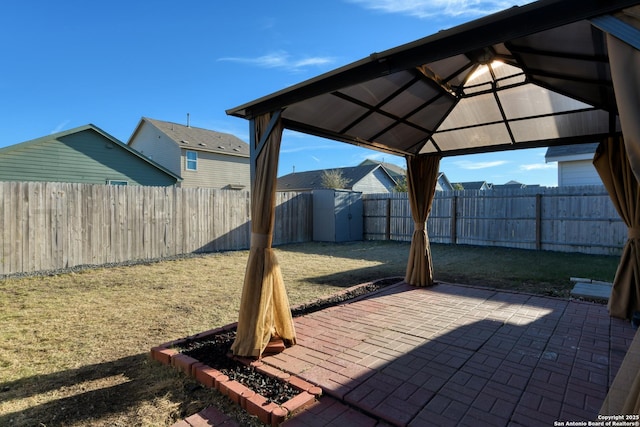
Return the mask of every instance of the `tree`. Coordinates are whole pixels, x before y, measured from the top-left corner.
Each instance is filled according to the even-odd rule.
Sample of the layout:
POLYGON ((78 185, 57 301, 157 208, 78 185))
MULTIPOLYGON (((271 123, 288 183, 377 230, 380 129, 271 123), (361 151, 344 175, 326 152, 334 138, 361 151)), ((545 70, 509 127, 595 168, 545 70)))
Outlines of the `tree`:
POLYGON ((341 170, 333 169, 335 170, 327 170, 323 171, 322 180, 322 187, 330 189, 345 189, 351 181, 346 178, 341 170))
POLYGON ((404 193, 408 192, 408 185, 406 177, 402 177, 404 178, 399 179, 393 189, 393 192, 400 193, 404 193))

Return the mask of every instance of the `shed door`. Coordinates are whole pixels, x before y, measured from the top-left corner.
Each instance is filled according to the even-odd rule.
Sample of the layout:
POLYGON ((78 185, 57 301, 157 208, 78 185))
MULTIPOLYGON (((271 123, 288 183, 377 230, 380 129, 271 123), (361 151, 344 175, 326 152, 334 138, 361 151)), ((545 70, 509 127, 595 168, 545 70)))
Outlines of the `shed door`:
POLYGON ((335 196, 335 237, 336 241, 351 241, 362 240, 363 236, 363 211, 361 193, 357 193, 336 191, 335 196))

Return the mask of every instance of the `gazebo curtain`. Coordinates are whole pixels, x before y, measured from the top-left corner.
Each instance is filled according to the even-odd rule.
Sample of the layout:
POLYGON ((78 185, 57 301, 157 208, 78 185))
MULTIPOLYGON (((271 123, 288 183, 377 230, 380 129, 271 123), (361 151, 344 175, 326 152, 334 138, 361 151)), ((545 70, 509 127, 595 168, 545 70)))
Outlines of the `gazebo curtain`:
POLYGON ((256 118, 253 122, 254 129, 251 142, 252 160, 255 164, 255 170, 252 174, 251 201, 251 246, 244 281, 239 314, 236 338, 231 348, 235 355, 250 357, 260 357, 272 337, 280 336, 288 346, 295 344, 296 337, 288 299, 277 258, 272 248, 273 233, 275 217, 275 198, 278 161, 282 132, 280 118, 272 120, 272 115, 268 114, 256 118))
MULTIPOLYGON (((593 161, 607 189, 618 212, 629 229, 628 236, 616 274, 609 302, 609 311, 612 316, 628 319, 636 311, 640 309, 640 223, 639 219, 640 201, 638 186, 640 179, 640 101, 640 53, 636 47, 620 40, 611 34, 607 34, 607 50, 622 132, 624 139, 617 140, 612 138, 601 144, 593 161)), ((640 409, 640 340, 637 335, 631 345, 600 411, 603 414, 638 414, 640 409)), ((640 28, 640 7, 637 6, 624 11, 623 20, 637 29, 640 28)))
POLYGON ((640 72, 640 52, 635 48, 611 35, 607 35, 607 48, 609 53, 611 73, 619 114, 621 126, 631 167, 637 179, 640 180, 640 119, 640 72))
MULTIPOLYGON (((639 286, 640 272, 640 194, 638 181, 632 171, 623 139, 613 137, 600 144, 594 159, 594 164, 619 214, 629 229, 628 236, 614 280, 612 292, 609 301, 609 311, 612 316, 627 319, 640 307, 640 290, 639 286)), ((609 415, 630 414, 637 414, 640 410, 640 335, 636 335, 602 405, 600 413, 609 415)))
MULTIPOLYGON (((640 178, 640 106, 640 75, 637 71, 640 67, 640 52, 634 47, 610 34, 607 34, 607 47, 611 72, 622 132, 625 140, 609 140, 600 145, 602 153, 597 153, 594 163, 620 215, 629 229, 629 233, 614 282, 614 286, 609 303, 610 314, 615 317, 629 318, 633 312, 640 309, 640 227, 640 212, 638 189, 638 182, 640 178)), ((635 12, 631 10, 625 11, 627 22, 638 28, 637 14, 640 10, 634 7, 635 12)))
POLYGON ((609 302, 609 311, 611 316, 625 319, 629 319, 634 311, 640 310, 640 193, 637 179, 631 169, 624 142, 623 137, 610 137, 599 145, 593 163, 605 186, 618 213, 628 227, 628 238, 624 246, 620 262, 614 279, 612 292, 609 302))
POLYGON ((440 156, 432 156, 418 155, 418 156, 406 156, 408 193, 412 215, 414 222, 414 228, 406 272, 405 281, 410 284, 418 286, 431 286, 433 282, 433 274, 432 261, 429 241, 426 229, 426 223, 435 193, 439 168, 440 156))

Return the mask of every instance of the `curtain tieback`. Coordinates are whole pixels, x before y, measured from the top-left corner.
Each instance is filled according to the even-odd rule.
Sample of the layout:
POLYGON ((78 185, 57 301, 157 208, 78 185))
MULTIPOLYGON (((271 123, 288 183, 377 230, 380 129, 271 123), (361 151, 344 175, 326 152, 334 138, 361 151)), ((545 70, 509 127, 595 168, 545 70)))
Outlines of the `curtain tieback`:
POLYGON ((252 231, 251 236, 251 247, 254 248, 266 248, 270 247, 270 241, 271 235, 267 234, 253 233, 252 231))
POLYGON ((421 231, 425 230, 425 225, 426 224, 422 223, 415 222, 414 225, 415 231, 421 231))
POLYGON ((640 239, 640 228, 636 227, 632 227, 628 228, 628 239, 640 239))

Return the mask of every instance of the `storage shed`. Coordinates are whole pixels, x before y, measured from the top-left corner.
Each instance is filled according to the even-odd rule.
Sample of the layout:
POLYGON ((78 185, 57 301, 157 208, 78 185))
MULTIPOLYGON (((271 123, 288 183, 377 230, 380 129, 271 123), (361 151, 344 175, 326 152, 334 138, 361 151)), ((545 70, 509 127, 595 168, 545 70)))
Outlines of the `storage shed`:
POLYGON ((313 191, 313 241, 335 242, 358 241, 363 239, 363 210, 362 193, 353 191, 329 189, 319 189, 313 191))

